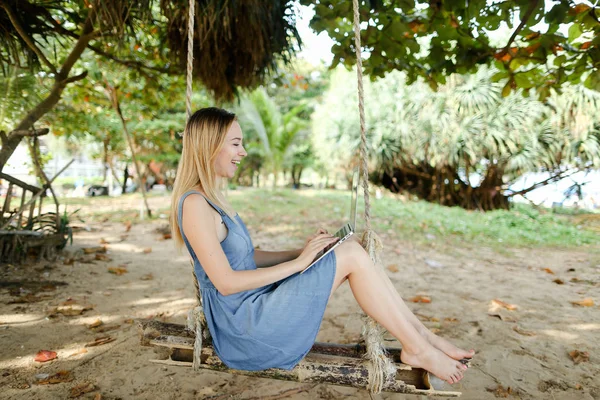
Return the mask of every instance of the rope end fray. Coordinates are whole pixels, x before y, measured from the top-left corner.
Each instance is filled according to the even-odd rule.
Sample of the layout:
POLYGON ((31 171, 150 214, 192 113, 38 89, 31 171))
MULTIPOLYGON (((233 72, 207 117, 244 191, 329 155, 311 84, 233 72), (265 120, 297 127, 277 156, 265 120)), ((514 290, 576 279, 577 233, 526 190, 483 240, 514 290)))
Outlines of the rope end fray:
POLYGON ((192 368, 196 371, 200 370, 202 348, 202 344, 203 336, 208 339, 208 332, 202 332, 202 325, 205 324, 205 317, 201 306, 198 306, 188 312, 187 321, 187 329, 195 333, 195 337, 193 355, 193 359, 192 368))

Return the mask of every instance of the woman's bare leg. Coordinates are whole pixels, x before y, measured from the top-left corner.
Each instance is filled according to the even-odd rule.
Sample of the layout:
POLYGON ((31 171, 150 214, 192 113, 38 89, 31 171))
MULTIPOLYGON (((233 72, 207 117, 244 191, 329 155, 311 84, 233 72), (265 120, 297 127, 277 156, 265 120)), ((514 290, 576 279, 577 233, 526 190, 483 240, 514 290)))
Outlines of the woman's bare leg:
POLYGON ((469 351, 459 348, 448 341, 447 340, 436 335, 427 328, 414 314, 408 307, 394 286, 387 274, 380 268, 375 268, 386 283, 386 286, 388 290, 396 300, 396 305, 422 336, 426 338, 432 345, 442 351, 449 356, 457 360, 474 357, 474 350, 469 351))
POLYGON ((332 292, 348 278, 354 296, 361 307, 366 313, 378 322, 401 342, 403 350, 400 357, 404 363, 425 369, 440 378, 452 384, 458 382, 463 376, 463 372, 466 367, 434 347, 424 338, 395 304, 397 301, 387 287, 385 281, 375 269, 368 255, 358 243, 352 241, 339 246, 335 251, 337 261, 336 266, 336 274, 332 292))

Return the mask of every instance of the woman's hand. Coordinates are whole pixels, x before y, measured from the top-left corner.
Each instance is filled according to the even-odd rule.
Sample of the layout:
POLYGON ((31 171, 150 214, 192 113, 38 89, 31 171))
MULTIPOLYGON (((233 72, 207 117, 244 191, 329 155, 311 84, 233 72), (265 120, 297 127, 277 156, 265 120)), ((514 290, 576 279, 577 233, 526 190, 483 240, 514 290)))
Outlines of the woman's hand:
POLYGON ((319 228, 316 233, 308 237, 303 248, 303 249, 306 248, 306 247, 312 239, 316 238, 318 235, 322 234, 326 234, 328 233, 326 229, 322 228, 319 228))
POLYGON ((301 271, 306 268, 315 258, 321 251, 329 245, 335 243, 339 238, 330 234, 326 233, 320 233, 310 237, 306 245, 298 258, 302 267, 301 271))

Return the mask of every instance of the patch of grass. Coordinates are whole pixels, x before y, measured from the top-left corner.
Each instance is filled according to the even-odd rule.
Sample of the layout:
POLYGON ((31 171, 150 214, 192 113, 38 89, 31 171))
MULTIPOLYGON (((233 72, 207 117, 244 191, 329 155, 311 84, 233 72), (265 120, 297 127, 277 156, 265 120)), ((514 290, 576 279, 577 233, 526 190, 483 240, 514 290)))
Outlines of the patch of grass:
MULTIPOLYGON (((498 210, 490 212, 469 211, 456 207, 451 208, 421 201, 405 201, 394 195, 386 195, 379 200, 371 196, 372 210, 372 226, 379 233, 389 233, 406 240, 424 243, 433 240, 442 240, 450 243, 488 246, 500 251, 508 246, 513 247, 533 246, 570 247, 586 245, 600 245, 600 235, 587 227, 573 223, 568 216, 558 215, 549 210, 537 210, 530 205, 516 204, 512 210, 498 210)), ((290 231, 307 234, 322 225, 332 230, 349 218, 350 196, 348 192, 328 190, 273 190, 244 189, 229 193, 233 205, 249 225, 262 224, 275 226, 278 222, 292 225, 290 231)), ((358 230, 364 227, 363 218, 364 206, 361 195, 359 201, 358 230)))

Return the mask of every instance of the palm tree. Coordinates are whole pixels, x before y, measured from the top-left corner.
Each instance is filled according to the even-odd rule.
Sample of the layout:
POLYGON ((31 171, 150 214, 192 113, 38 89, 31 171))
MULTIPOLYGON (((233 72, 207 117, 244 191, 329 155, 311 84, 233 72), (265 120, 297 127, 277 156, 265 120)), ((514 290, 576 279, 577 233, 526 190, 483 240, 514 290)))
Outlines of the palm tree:
MULTIPOLYGON (((552 179, 559 179, 579 169, 600 166, 600 94, 578 86, 566 86, 561 94, 553 93, 544 104, 519 92, 502 97, 502 85, 493 82, 494 71, 483 67, 476 74, 465 76, 453 75, 434 92, 426 84, 417 82, 407 87, 402 73, 390 73, 383 79, 365 84, 367 126, 369 138, 369 151, 374 179, 395 190, 407 190, 427 200, 444 204, 487 210, 509 207, 509 197, 535 189, 529 188, 517 193, 506 190, 523 173, 543 170, 550 172, 552 179)), ((330 90, 325 96, 324 103, 315 113, 313 127, 318 156, 331 166, 344 167, 353 163, 359 138, 358 117, 348 111, 356 108, 349 72, 335 71, 330 90)))
POLYGON ((305 104, 298 105, 286 113, 282 113, 263 88, 259 88, 248 95, 242 98, 240 106, 242 124, 258 137, 262 145, 266 160, 267 167, 273 174, 273 187, 276 186, 278 176, 283 169, 286 158, 291 157, 292 144, 297 137, 309 124, 297 116, 305 109, 305 104))

